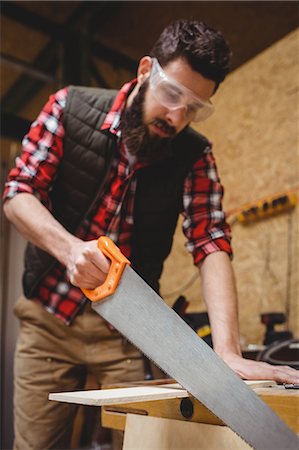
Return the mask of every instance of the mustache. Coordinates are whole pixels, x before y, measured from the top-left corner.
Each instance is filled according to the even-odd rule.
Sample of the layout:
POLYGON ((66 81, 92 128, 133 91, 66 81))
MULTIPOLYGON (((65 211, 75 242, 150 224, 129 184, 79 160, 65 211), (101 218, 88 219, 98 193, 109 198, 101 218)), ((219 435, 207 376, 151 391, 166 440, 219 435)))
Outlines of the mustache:
POLYGON ((175 135, 176 133, 176 128, 172 126, 164 120, 159 118, 156 118, 152 120, 151 123, 152 124, 158 127, 164 131, 171 137, 175 135))

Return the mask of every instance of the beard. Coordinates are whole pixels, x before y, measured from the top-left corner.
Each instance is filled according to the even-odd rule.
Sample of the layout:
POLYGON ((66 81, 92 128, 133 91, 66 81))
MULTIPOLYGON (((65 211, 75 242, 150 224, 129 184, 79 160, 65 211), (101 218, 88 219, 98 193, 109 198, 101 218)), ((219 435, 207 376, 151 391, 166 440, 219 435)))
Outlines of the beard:
POLYGON ((150 123, 159 127, 163 130, 168 133, 169 137, 163 137, 156 135, 151 135, 149 131, 148 125, 144 123, 144 105, 145 95, 149 85, 148 79, 141 86, 138 92, 134 98, 130 107, 125 108, 121 118, 120 127, 123 140, 127 147, 130 154, 135 156, 140 160, 145 160, 151 162, 159 161, 166 158, 170 153, 170 143, 176 133, 176 129, 161 118, 154 118, 150 123))

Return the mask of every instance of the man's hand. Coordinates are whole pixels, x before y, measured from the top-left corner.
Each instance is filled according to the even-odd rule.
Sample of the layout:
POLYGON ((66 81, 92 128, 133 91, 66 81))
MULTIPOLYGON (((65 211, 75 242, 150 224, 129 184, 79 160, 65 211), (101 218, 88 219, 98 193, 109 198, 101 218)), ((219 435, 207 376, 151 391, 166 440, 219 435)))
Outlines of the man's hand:
POLYGON ((72 245, 70 253, 66 262, 67 272, 70 280, 73 285, 82 288, 91 289, 95 288, 103 283, 109 270, 110 263, 97 246, 97 240, 89 241, 78 241, 72 245))
POLYGON ((250 380, 272 380, 281 383, 290 383, 299 384, 299 371, 295 369, 288 366, 271 365, 267 363, 263 362, 246 359, 234 354, 229 354, 231 355, 222 356, 222 358, 230 367, 233 370, 243 379, 250 380))

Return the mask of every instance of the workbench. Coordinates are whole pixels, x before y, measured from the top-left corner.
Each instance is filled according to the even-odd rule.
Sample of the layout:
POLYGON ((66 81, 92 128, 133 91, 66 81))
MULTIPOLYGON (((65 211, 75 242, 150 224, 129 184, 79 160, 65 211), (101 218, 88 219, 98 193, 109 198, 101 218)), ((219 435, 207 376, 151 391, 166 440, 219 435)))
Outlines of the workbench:
MULTIPOLYGON (((252 448, 245 443, 201 403, 195 399, 184 389, 172 380, 163 379, 146 382, 113 385, 101 390, 61 393, 53 393, 48 396, 50 400, 97 406, 102 406, 102 427, 125 431, 124 449, 163 449, 182 448, 190 450, 196 441, 196 447, 209 450, 225 443, 225 448, 240 450, 252 448), (180 435, 184 441, 184 446, 180 440, 180 435), (173 439, 174 433, 176 436, 174 445, 173 439)), ((295 433, 299 434, 299 391, 286 389, 284 387, 268 381, 247 382, 256 393, 295 433)))

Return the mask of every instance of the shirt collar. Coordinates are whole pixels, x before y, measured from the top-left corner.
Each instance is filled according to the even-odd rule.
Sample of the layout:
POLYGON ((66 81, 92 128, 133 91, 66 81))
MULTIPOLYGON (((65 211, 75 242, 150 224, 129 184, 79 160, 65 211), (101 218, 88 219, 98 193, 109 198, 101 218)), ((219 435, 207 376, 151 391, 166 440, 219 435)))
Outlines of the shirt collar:
POLYGON ((132 81, 128 82, 121 88, 116 97, 111 108, 106 117, 102 125, 101 130, 105 131, 109 131, 115 135, 120 136, 120 129, 119 127, 120 123, 121 115, 124 109, 126 102, 128 96, 134 88, 137 82, 137 79, 133 79, 132 81))

